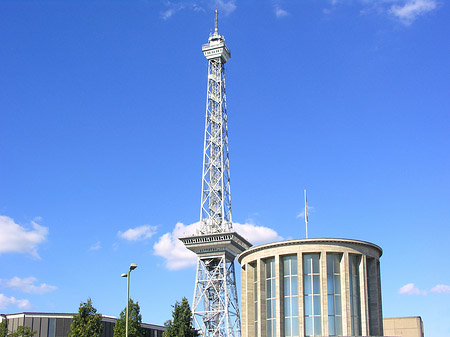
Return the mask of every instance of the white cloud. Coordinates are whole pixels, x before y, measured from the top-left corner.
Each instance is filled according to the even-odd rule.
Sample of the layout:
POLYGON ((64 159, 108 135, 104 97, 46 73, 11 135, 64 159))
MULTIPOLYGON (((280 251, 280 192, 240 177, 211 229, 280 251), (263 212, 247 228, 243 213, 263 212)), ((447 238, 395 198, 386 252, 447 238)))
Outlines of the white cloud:
POLYGON ((410 283, 403 286, 399 289, 399 294, 416 295, 426 295, 426 291, 423 291, 415 287, 414 283, 410 283))
POLYGON ((448 285, 437 285, 431 289, 431 292, 436 293, 446 294, 450 294, 450 286, 448 285))
POLYGON ((389 13, 400 19, 400 21, 406 25, 409 25, 416 20, 417 17, 433 10, 438 6, 435 0, 407 0, 401 5, 392 5, 389 11, 389 13))
POLYGON ((199 224, 199 222, 186 226, 181 223, 177 223, 171 233, 166 233, 160 237, 158 241, 153 245, 154 254, 165 258, 166 267, 171 270, 176 270, 195 265, 197 260, 196 254, 188 250, 178 238, 184 236, 194 235, 199 224))
POLYGON ((0 293, 0 309, 5 309, 9 306, 13 305, 18 307, 22 309, 27 309, 31 308, 31 304, 30 304, 29 300, 23 299, 25 300, 19 300, 13 297, 7 297, 4 295, 0 293))
POLYGON ((216 0, 215 3, 216 6, 219 12, 223 13, 226 15, 228 15, 232 13, 236 8, 235 0, 227 0, 229 1, 223 0, 216 0))
POLYGON ((31 223, 33 229, 27 229, 15 223, 14 220, 9 217, 0 215, 0 254, 5 253, 28 253, 36 258, 40 258, 36 247, 43 242, 46 241, 48 233, 48 228, 40 225, 33 221, 31 223))
MULTIPOLYGON (((158 241, 153 245, 154 254, 163 257, 165 260, 166 267, 171 270, 176 270, 196 265, 197 258, 195 253, 188 250, 178 238, 180 237, 194 235, 201 222, 197 222, 186 226, 182 223, 177 223, 171 233, 166 233, 160 237, 158 241)), ((253 244, 261 244, 274 241, 282 240, 282 238, 271 228, 249 224, 245 224, 233 223, 233 229, 253 244)))
POLYGON ((229 15, 237 8, 236 4, 236 0, 216 0, 212 1, 208 0, 200 0, 195 3, 188 1, 176 2, 176 3, 168 1, 166 4, 167 9, 161 12, 161 17, 163 20, 167 20, 174 16, 178 12, 185 10, 191 10, 197 12, 203 12, 205 11, 204 7, 217 8, 220 14, 229 15))
POLYGON ((18 277, 15 277, 11 279, 0 279, 0 285, 3 287, 14 288, 23 292, 28 293, 42 294, 46 293, 51 292, 57 289, 57 287, 49 285, 44 283, 37 285, 34 283, 38 280, 34 277, 28 277, 22 279, 18 277))
POLYGON ((120 238, 121 238, 125 239, 129 241, 133 241, 144 240, 152 237, 156 232, 156 227, 154 226, 144 225, 135 228, 131 228, 122 233, 120 230, 117 234, 120 238))
POLYGON ((285 17, 289 15, 289 12, 281 8, 280 6, 276 5, 275 8, 275 14, 277 18, 280 18, 285 17))
POLYGON ((89 250, 99 250, 101 249, 101 245, 100 241, 97 241, 96 243, 90 246, 89 250))

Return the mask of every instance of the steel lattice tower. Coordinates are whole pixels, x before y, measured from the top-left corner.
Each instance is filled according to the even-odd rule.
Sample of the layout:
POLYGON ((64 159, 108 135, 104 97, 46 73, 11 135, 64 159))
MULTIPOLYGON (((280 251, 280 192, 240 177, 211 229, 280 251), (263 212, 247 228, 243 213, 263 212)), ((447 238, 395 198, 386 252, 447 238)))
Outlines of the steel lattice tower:
POLYGON ((193 313, 194 327, 202 332, 203 337, 240 337, 240 319, 235 274, 234 261, 236 256, 251 246, 249 242, 233 230, 232 225, 229 165, 227 117, 225 86, 224 65, 230 57, 230 52, 225 43, 224 37, 218 33, 218 13, 216 9, 215 28, 214 33, 210 35, 208 43, 202 46, 203 55, 208 59, 208 81, 203 161, 202 190, 200 216, 200 227, 195 236, 179 238, 187 248, 196 253, 198 258, 193 304, 192 308, 193 313))

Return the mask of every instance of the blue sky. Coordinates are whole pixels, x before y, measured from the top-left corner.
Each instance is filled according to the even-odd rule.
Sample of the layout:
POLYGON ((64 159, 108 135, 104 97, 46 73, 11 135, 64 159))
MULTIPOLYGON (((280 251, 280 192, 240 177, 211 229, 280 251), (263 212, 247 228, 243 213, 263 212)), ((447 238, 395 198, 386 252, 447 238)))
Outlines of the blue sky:
POLYGON ((232 203, 234 226, 256 244, 280 239, 304 238, 303 190, 308 189, 309 237, 342 237, 370 241, 384 248, 381 264, 384 317, 422 315, 427 337, 450 337, 450 206, 450 4, 443 0, 422 0, 188 1, 40 1, 0 0, 0 312, 8 313, 25 311, 74 312, 89 296, 102 314, 118 316, 125 305, 126 283, 120 276, 132 262, 139 264, 131 279, 131 296, 140 302, 144 321, 160 325, 171 316, 171 304, 185 296, 192 300, 196 261, 177 242, 176 236, 192 232, 199 217, 207 63, 200 50, 213 26, 213 9, 219 7, 219 32, 225 36, 232 55, 226 69, 232 203))

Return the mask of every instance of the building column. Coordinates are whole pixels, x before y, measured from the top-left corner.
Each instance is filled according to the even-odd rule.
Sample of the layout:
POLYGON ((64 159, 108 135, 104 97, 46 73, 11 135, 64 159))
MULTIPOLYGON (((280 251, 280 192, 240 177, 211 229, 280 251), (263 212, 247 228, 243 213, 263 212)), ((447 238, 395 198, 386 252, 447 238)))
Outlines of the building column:
POLYGON ((342 312, 342 332, 344 336, 351 336, 351 315, 350 294, 349 271, 349 257, 348 252, 344 252, 341 262, 341 290, 342 312))
POLYGON ((303 256, 302 252, 297 252, 297 257, 298 289, 299 319, 299 337, 304 337, 305 333, 304 320, 304 291, 303 287, 304 283, 303 274, 303 256))
POLYGON ((328 319, 328 301, 327 278, 327 259, 326 252, 322 251, 324 252, 320 252, 320 266, 321 294, 322 297, 321 300, 322 312, 321 310, 322 318, 322 336, 329 336, 328 319))
POLYGON ((369 336, 369 328, 370 324, 369 321, 368 302, 368 298, 367 275, 367 264, 366 255, 362 255, 361 257, 359 270, 360 288, 361 313, 361 331, 363 336, 369 336))
POLYGON ((264 260, 258 259, 257 263, 258 273, 258 294, 260 295, 258 299, 258 336, 267 337, 267 329, 266 325, 267 323, 266 318, 267 320, 266 303, 266 289, 265 282, 266 278, 265 273, 265 265, 264 260))
POLYGON ((282 267, 280 261, 280 257, 277 253, 274 258, 275 258, 275 285, 276 289, 275 293, 276 303, 276 311, 275 315, 276 319, 276 337, 280 337, 284 336, 284 323, 284 314, 282 317, 283 311, 281 307, 283 303, 283 298, 284 294, 282 289, 283 281, 282 267))

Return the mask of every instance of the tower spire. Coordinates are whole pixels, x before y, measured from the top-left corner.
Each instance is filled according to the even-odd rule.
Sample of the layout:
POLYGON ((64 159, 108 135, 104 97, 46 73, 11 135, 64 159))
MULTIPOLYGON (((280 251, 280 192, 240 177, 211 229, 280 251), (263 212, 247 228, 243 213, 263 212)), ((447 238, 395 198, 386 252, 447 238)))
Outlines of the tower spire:
POLYGON ((252 246, 248 241, 233 230, 232 225, 229 162, 227 121, 228 121, 226 100, 224 66, 230 57, 230 52, 226 46, 224 37, 218 33, 218 12, 216 8, 215 15, 215 32, 202 47, 202 51, 208 62, 208 78, 204 141, 201 202, 200 209, 200 225, 195 236, 185 237, 180 238, 186 247, 197 254, 198 259, 193 303, 192 307, 194 324, 195 328, 201 331, 202 337, 240 337, 241 328, 236 283, 234 263, 236 256, 252 246))
POLYGON ((215 34, 218 34, 218 11, 219 10, 215 9, 215 34))

